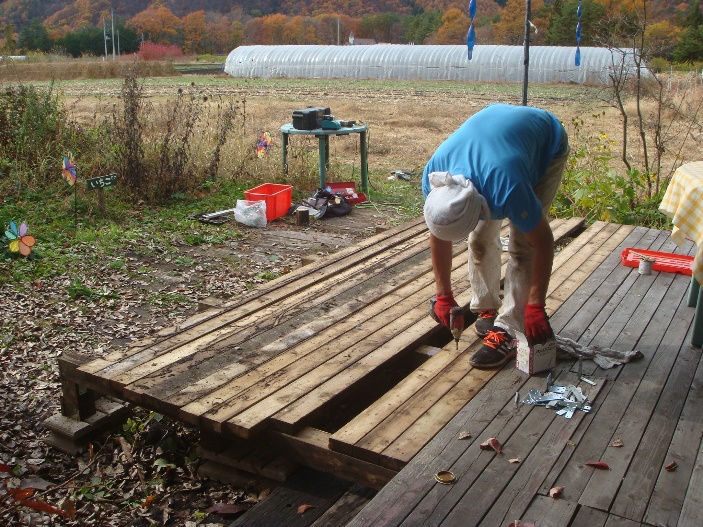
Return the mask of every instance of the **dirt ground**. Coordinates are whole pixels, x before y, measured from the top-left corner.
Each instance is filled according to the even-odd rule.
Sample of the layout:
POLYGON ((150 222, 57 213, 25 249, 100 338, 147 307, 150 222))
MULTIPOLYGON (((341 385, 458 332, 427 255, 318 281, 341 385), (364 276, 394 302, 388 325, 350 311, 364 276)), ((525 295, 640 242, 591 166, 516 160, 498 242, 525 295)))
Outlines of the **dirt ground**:
MULTIPOLYGON (((46 446, 43 420, 59 411, 60 387, 55 359, 67 349, 97 357, 178 323, 196 311, 197 303, 211 297, 233 298, 271 277, 299 267, 306 259, 324 256, 375 233, 376 226, 389 227, 407 218, 407 212, 387 203, 357 206, 350 216, 298 227, 290 217, 272 223, 265 229, 245 229, 243 237, 234 236, 233 225, 226 222, 219 228, 225 243, 194 248, 176 240, 179 255, 165 255, 156 245, 148 256, 126 242, 124 252, 125 268, 116 270, 108 265, 83 270, 90 289, 106 288, 104 297, 69 300, 70 273, 51 281, 39 281, 22 290, 0 283, 0 311, 4 325, 14 328, 0 343, 0 378, 0 525, 108 525, 123 526, 174 525, 221 525, 258 501, 268 491, 254 484, 232 487, 198 477, 197 432, 138 409, 126 428, 95 439, 83 453, 71 457, 46 446), (135 283, 135 272, 143 277, 135 283)), ((492 101, 520 104, 520 86, 454 93, 432 89, 370 89, 355 83, 331 91, 277 87, 257 89, 216 76, 199 88, 211 96, 246 100, 247 127, 253 135, 259 130, 278 130, 294 110, 309 105, 328 105, 337 118, 362 120, 369 126, 369 166, 372 186, 395 170, 419 171, 436 146, 473 113, 492 101)), ((606 136, 620 137, 620 119, 602 88, 572 87, 567 98, 560 90, 537 89, 528 103, 553 111, 565 123, 574 150, 606 136)), ((67 85, 65 91, 74 112, 90 114, 97 103, 119 96, 119 83, 101 86, 67 85)), ((355 141, 334 144, 331 155, 349 161, 359 157, 355 141)), ((175 95, 178 84, 145 86, 146 95, 154 100, 175 95)), ((672 153, 685 161, 700 158, 700 144, 694 140, 684 153, 672 153)))

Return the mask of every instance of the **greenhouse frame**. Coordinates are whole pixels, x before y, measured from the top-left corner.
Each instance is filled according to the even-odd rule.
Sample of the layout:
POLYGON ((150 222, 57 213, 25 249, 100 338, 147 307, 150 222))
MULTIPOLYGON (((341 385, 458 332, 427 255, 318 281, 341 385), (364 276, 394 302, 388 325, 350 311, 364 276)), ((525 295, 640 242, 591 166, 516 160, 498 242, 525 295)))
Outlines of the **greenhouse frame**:
MULTIPOLYGON (((509 83, 522 83, 524 79, 524 46, 475 45, 472 61, 468 61, 466 45, 402 45, 378 44, 374 45, 318 45, 240 46, 229 53, 223 70, 230 76, 244 78, 329 78, 470 81, 509 83)), ((637 71, 632 50, 613 49, 597 47, 581 47, 581 66, 575 66, 576 47, 534 46, 529 49, 529 82, 539 84, 562 83, 591 84, 607 84, 614 66, 618 70, 623 67, 629 75, 637 71)), ((649 76, 650 72, 643 68, 642 76, 649 76)))

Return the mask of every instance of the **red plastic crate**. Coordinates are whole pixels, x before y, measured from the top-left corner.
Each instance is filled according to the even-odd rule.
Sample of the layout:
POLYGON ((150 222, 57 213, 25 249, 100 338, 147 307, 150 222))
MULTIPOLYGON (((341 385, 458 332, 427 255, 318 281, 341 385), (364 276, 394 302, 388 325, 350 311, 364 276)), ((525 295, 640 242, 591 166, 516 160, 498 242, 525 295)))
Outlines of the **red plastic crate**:
POLYGON ((338 194, 343 196, 349 204, 355 204, 365 202, 367 198, 364 192, 357 192, 354 182, 328 182, 325 189, 334 194, 338 194))
POLYGON ((266 183, 252 189, 244 191, 245 198, 250 201, 265 201, 266 205, 266 215, 267 221, 271 221, 275 219, 286 215, 291 205, 292 199, 292 192, 293 186, 280 184, 266 183))
POLYGON ((694 258, 691 256, 660 252, 642 249, 628 248, 621 252, 621 258, 623 265, 631 267, 639 267, 640 258, 638 254, 656 259, 652 267, 653 271, 658 271, 680 273, 687 275, 692 275, 692 267, 694 258))

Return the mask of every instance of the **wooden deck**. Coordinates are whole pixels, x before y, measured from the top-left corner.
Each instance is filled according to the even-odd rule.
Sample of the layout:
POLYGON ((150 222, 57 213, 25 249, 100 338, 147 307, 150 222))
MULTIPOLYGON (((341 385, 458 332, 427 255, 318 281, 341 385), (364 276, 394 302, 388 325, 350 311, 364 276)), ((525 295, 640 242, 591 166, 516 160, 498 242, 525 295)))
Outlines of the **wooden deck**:
MULTIPOLYGON (((609 525, 626 518, 634 525, 674 525, 680 516, 698 526, 697 483, 703 473, 697 456, 703 431, 698 388, 700 350, 688 345, 687 333, 694 313, 685 303, 689 278, 664 272, 645 277, 620 264, 620 252, 625 246, 677 252, 665 232, 599 222, 586 228, 580 219, 554 220, 551 225, 559 244, 547 301, 555 330, 563 336, 624 350, 639 348, 645 359, 605 372, 585 362, 584 373, 599 381, 595 388, 584 385, 594 400, 593 411, 566 419, 545 408, 514 404, 515 393, 545 387, 544 375, 529 377, 510 367, 497 372, 472 369, 467 360, 480 343, 469 327, 457 349, 449 334, 426 314, 434 288, 426 228, 420 219, 367 239, 252 290, 244 298, 208 310, 137 345, 96 360, 67 355, 61 362, 64 414, 46 425, 79 440, 113 398, 163 413, 201 429, 203 456, 216 463, 282 482, 301 464, 381 491, 348 525, 507 525, 517 519, 537 521, 537 525, 609 525), (479 442, 495 436, 506 446, 500 457, 479 449, 479 442), (452 470, 459 477, 455 485, 437 485, 433 476, 437 470, 452 470), (596 472, 582 463, 605 460, 612 470, 596 472), (558 501, 548 496, 551 486, 564 486, 564 494, 558 501), (680 465, 671 473, 661 468, 673 459, 680 465), (471 439, 457 439, 462 430, 471 433, 471 439), (607 446, 621 438, 623 447, 607 446)), ((465 243, 455 245, 453 287, 462 306, 470 301, 465 243)), ((578 383, 568 360, 554 370, 558 382, 578 383)))
MULTIPOLYGON (((592 363, 583 372, 598 383, 595 387, 580 383, 594 401, 591 413, 578 412, 568 420, 543 407, 528 405, 515 406, 515 392, 525 395, 530 388, 546 390, 544 375, 526 376, 508 367, 497 374, 347 526, 507 526, 518 520, 540 526, 703 526, 702 450, 703 412, 701 349, 691 346, 689 332, 695 310, 687 305, 688 276, 656 272, 648 277, 620 264, 619 254, 625 246, 681 253, 670 241, 668 232, 636 228, 614 248, 597 269, 578 278, 579 287, 563 295, 559 281, 552 284, 548 307, 553 314, 551 320, 557 334, 581 341, 622 350, 640 349, 645 358, 611 370, 601 370, 592 363), (433 477, 438 470, 451 470, 458 478, 453 485, 438 484, 433 477), (479 444, 493 436, 503 444, 503 454, 481 450, 479 444), (584 464, 593 461, 606 462, 610 470, 597 470, 584 464), (563 486, 563 494, 557 499, 550 497, 549 490, 563 486), (674 460, 678 466, 671 472, 664 468, 674 460), (472 438, 459 440, 460 432, 469 432, 472 438), (619 439, 623 446, 611 446, 619 439)), ((574 361, 561 362, 553 372, 558 383, 578 384, 574 361)), ((589 244, 588 253, 597 253, 589 244)))

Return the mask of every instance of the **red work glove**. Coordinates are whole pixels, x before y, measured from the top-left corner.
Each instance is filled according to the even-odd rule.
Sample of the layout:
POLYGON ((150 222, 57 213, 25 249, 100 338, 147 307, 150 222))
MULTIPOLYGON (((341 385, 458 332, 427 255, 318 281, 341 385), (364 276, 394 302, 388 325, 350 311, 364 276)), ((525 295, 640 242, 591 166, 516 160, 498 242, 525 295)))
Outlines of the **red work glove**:
MULTIPOLYGON (((451 311, 453 307, 457 307, 458 305, 454 298, 452 293, 445 295, 438 295, 431 302, 430 314, 432 318, 446 327, 451 330, 452 326, 451 311)), ((461 327, 463 330, 463 315, 459 315, 455 314, 453 322, 456 327, 461 327)))
POLYGON ((540 344, 546 342, 549 338, 553 337, 553 332, 548 320, 544 304, 527 304, 524 315, 525 336, 530 344, 540 344))

